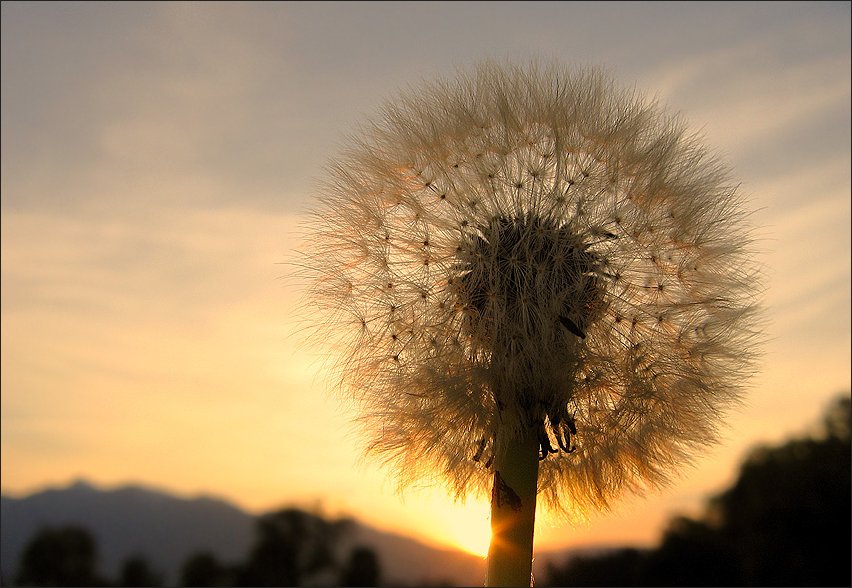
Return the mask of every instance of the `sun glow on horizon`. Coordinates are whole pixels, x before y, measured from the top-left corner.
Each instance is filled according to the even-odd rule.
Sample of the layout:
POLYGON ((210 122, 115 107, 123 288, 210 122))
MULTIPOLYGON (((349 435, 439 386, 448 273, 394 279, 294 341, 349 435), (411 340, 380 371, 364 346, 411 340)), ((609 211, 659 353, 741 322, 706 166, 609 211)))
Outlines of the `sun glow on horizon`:
POLYGON ((455 547, 469 553, 484 559, 487 555, 491 539, 490 514, 490 505, 485 501, 469 501, 464 505, 459 505, 453 511, 448 530, 448 538, 455 547))
POLYGON ((471 532, 468 537, 459 538, 456 547, 469 554, 486 559, 491 539, 491 533, 489 528, 486 533, 471 532))

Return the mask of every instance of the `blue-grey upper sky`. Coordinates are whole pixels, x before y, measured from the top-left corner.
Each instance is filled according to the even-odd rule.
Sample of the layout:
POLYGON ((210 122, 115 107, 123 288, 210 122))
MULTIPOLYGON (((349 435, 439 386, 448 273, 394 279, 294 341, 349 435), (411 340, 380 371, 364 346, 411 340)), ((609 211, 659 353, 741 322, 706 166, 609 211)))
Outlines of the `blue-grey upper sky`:
MULTIPOLYGON (((849 38, 849 3, 638 3, 508 2, 360 3, 356 2, 195 4, 129 3, 8 3, 3 7, 3 142, 9 147, 3 161, 15 173, 3 182, 29 180, 45 185, 60 178, 72 189, 81 170, 112 156, 130 172, 144 174, 143 165, 202 170, 235 189, 218 197, 231 203, 288 209, 304 200, 319 163, 332 154, 336 139, 400 88, 488 57, 521 60, 538 56, 607 67, 626 82, 674 103, 674 108, 712 110, 713 119, 699 121, 720 133, 736 126, 735 113, 712 108, 760 90, 765 109, 811 96, 823 83, 844 84, 843 55, 849 38), (134 154, 135 163, 109 153, 104 135, 128 120, 159 125, 139 139, 151 143, 154 153, 134 154), (815 67, 823 70, 792 78, 789 74, 815 67)), ((787 132, 821 138, 799 146, 798 161, 844 148, 842 107, 787 132)), ((95 196, 91 191, 57 192, 45 188, 25 194, 3 189, 3 208, 43 204, 69 206, 95 196)), ((734 163, 782 163, 785 153, 756 153, 753 148, 734 163)))
MULTIPOLYGON (((436 497, 399 504, 378 468, 351 465, 360 453, 359 440, 346 434, 347 408, 322 394, 295 339, 291 309, 299 290, 287 271, 301 214, 315 201, 313 187, 348 135, 399 91, 486 59, 521 61, 538 58, 599 67, 682 115, 726 160, 752 204, 766 273, 767 351, 750 395, 728 424, 728 437, 674 488, 610 519, 603 518, 575 540, 650 539, 671 508, 691 507, 730 478, 744 451, 756 442, 800 432, 850 380, 850 4, 846 2, 759 3, 525 2, 78 3, 3 2, 2 12, 2 490, 17 492, 82 475, 106 483, 135 479, 179 490, 219 492, 258 509, 279 501, 319 499, 438 540, 473 547, 465 529, 452 530, 455 519, 471 524, 436 497), (323 468, 301 448, 327 446, 323 468)), ((557 544, 561 537, 546 530, 541 537, 557 544)))

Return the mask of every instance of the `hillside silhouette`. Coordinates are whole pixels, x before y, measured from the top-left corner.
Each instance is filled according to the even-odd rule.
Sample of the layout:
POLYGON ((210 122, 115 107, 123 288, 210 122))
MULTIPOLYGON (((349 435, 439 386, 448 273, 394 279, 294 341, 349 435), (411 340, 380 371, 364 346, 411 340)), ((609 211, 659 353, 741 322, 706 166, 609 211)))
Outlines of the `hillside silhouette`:
POLYGON ((166 582, 175 582, 179 568, 190 553, 199 550, 208 550, 226 561, 237 561, 245 557, 253 538, 254 517, 225 502, 211 498, 182 499, 157 491, 137 486, 130 486, 104 492, 83 481, 79 481, 68 487, 45 490, 24 498, 1 497, 0 502, 0 563, 4 581, 8 582, 16 575, 25 545, 42 529, 74 527, 86 530, 97 543, 99 569, 107 576, 113 578, 119 575, 126 559, 134 554, 143 556, 166 575, 166 582))
MULTIPOLYGON (((183 499, 163 492, 137 486, 104 491, 82 481, 68 487, 46 490, 24 498, 3 497, 0 501, 0 567, 3 585, 14 583, 18 576, 24 551, 42 532, 73 529, 72 537, 84 531, 96 546, 89 568, 101 580, 83 583, 94 585, 104 582, 143 585, 201 585, 205 582, 232 585, 239 583, 259 584, 259 579, 248 579, 238 568, 252 560, 263 561, 262 549, 258 549, 259 525, 271 516, 296 509, 284 509, 258 518, 222 500, 211 498, 183 499), (187 583, 181 581, 188 563, 195 578, 215 578, 187 583), (148 578, 145 582, 133 581, 134 576, 148 578)), ((331 521, 309 512, 291 516, 305 526, 321 528, 323 524, 340 526, 337 560, 339 578, 334 583, 356 582, 355 578, 377 566, 384 581, 397 585, 450 584, 475 585, 485 576, 483 558, 448 548, 434 547, 408 537, 375 529, 354 520, 331 521)), ((310 571, 299 582, 323 583, 323 573, 314 580, 310 571)))
POLYGON ((812 436, 792 440, 775 447, 762 446, 751 451, 740 470, 738 479, 730 488, 710 500, 702 518, 679 517, 671 520, 656 549, 644 550, 629 548, 614 550, 600 556, 573 558, 562 566, 551 565, 543 584, 569 586, 850 586, 851 518, 850 509, 850 399, 847 394, 831 404, 822 422, 812 436))
MULTIPOLYGON (((210 552, 200 552, 189 556, 182 566, 178 584, 184 586, 377 586, 381 584, 381 570, 378 558, 370 548, 359 545, 347 553, 341 540, 352 529, 347 521, 329 521, 297 509, 286 509, 257 518, 255 526, 256 536, 246 561, 233 565, 223 564, 210 552)), ((163 578, 143 555, 135 555, 126 559, 117 578, 111 581, 102 576, 99 569, 97 544, 90 532, 79 526, 70 525, 61 527, 45 527, 36 534, 24 549, 14 584, 22 586, 163 586, 163 578)))

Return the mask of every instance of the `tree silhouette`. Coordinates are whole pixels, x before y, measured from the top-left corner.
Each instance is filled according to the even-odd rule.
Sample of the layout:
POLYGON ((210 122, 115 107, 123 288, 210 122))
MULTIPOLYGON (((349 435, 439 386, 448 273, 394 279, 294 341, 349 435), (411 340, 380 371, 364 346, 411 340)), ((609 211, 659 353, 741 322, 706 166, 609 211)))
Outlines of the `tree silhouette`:
POLYGON ((108 584, 96 572, 97 560, 97 552, 96 543, 89 531, 77 526, 46 527, 36 533, 24 550, 15 584, 27 586, 104 586, 108 584))
POLYGON ((381 575, 380 566, 377 555, 373 550, 363 546, 359 546, 354 548, 350 555, 349 559, 340 577, 340 585, 349 587, 378 586, 380 583, 381 575))
MULTIPOLYGON (((286 509, 257 518, 256 540, 246 562, 236 565, 222 564, 213 553, 204 551, 193 554, 185 561, 180 571, 179 586, 290 586, 311 585, 378 586, 381 578, 379 559, 374 551, 364 546, 356 546, 347 553, 349 541, 344 541, 345 536, 353 528, 349 520, 329 520, 295 509, 286 509)), ((45 527, 35 534, 23 551, 15 586, 162 586, 164 578, 143 555, 135 554, 125 558, 115 581, 110 583, 97 572, 97 544, 91 533, 78 525, 57 528, 45 527)), ((7 585, 6 578, 2 578, 0 585, 7 585)))
POLYGON ((555 585, 660 585, 833 586, 850 585, 850 521, 852 513, 850 507, 850 397, 845 395, 830 406, 815 436, 791 440, 777 447, 761 447, 752 451, 746 460, 734 485, 710 501, 702 521, 679 517, 671 522, 656 550, 622 550, 601 556, 572 559, 565 567, 550 566, 548 582, 555 585))
POLYGON ((328 521, 296 509, 286 509, 261 517, 257 524, 258 537, 247 562, 240 571, 237 582, 241 586, 298 586, 312 579, 323 578, 330 583, 336 581, 339 567, 337 561, 338 544, 347 526, 346 521, 328 521))
POLYGON ((181 568, 180 585, 188 587, 210 587, 231 586, 235 583, 234 570, 224 565, 212 554, 208 552, 199 552, 189 557, 181 568))
POLYGON ((136 554, 126 559, 123 563, 119 576, 118 585, 122 587, 129 587, 140 586, 155 587, 163 585, 163 579, 162 575, 153 569, 147 559, 144 556, 136 554))
POLYGON ((296 509, 285 509, 257 518, 255 542, 245 562, 232 566, 224 565, 210 552, 199 552, 188 558, 182 566, 180 584, 184 586, 290 586, 311 585, 378 586, 381 578, 381 567, 376 552, 364 546, 355 546, 347 555, 345 536, 353 529, 349 520, 330 520, 296 509))
POLYGON ((595 557, 581 556, 573 558, 564 566, 558 566, 552 563, 548 564, 546 585, 565 586, 632 586, 641 585, 642 568, 645 564, 645 555, 642 551, 631 548, 626 548, 595 557))
POLYGON ((743 583, 751 585, 848 585, 850 581, 850 420, 850 398, 846 397, 834 402, 822 422, 820 437, 793 440, 777 448, 760 448, 752 452, 745 464, 735 485, 712 501, 708 517, 715 522, 725 539, 735 546, 742 566, 743 583))
POLYGON ((671 521, 658 548, 647 556, 640 570, 647 583, 651 581, 656 584, 671 586, 726 586, 742 584, 739 562, 731 545, 717 530, 704 522, 682 517, 678 517, 671 521))

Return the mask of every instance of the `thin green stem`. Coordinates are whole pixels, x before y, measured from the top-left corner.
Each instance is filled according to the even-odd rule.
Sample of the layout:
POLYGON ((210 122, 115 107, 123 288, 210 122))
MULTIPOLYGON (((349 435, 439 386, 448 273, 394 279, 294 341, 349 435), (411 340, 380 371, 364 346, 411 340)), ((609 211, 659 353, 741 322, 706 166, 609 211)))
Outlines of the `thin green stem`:
POLYGON ((534 434, 498 448, 494 463, 495 470, 491 504, 491 518, 492 536, 488 557, 486 586, 531 586, 534 525, 535 519, 537 484, 539 465, 539 440, 534 434))

